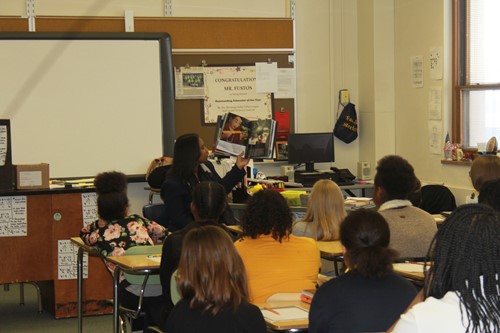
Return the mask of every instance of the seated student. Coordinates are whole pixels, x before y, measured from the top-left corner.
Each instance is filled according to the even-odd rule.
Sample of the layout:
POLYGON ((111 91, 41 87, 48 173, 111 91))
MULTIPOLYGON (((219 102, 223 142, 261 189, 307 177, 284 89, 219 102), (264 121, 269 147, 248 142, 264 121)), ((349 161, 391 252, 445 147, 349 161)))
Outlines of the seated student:
POLYGON ((486 182, 482 184, 481 190, 478 197, 478 203, 482 203, 491 207, 497 211, 500 211, 500 177, 499 179, 491 180, 486 182))
POLYGON ((340 226, 340 238, 343 245, 345 262, 349 270, 344 274, 323 284, 314 295, 309 314, 309 333, 322 332, 326 333, 373 332, 385 331, 410 303, 416 294, 416 289, 409 281, 393 273, 392 264, 397 255, 393 249, 389 248, 390 232, 388 224, 380 214, 372 210, 360 209, 349 214, 340 226))
POLYGON ((184 228, 174 232, 165 239, 162 250, 162 258, 160 266, 160 280, 161 280, 165 305, 162 311, 162 316, 165 320, 174 305, 171 300, 170 283, 171 276, 177 268, 180 260, 183 240, 188 231, 201 225, 217 225, 224 229, 232 237, 232 233, 222 225, 222 220, 224 211, 227 205, 226 198, 226 193, 222 185, 212 181, 204 181, 195 186, 192 196, 191 208, 195 221, 189 224, 184 228))
POLYGON ((339 227, 346 214, 344 202, 344 198, 340 189, 337 184, 330 180, 324 179, 316 182, 313 187, 307 203, 307 210, 303 220, 295 222, 292 231, 293 235, 309 237, 317 240, 326 241, 339 240, 339 227))
POLYGON ((219 227, 209 225, 191 229, 184 238, 181 258, 179 264, 177 281, 182 297, 172 310, 163 331, 170 333, 196 333, 201 332, 212 333, 232 333, 236 332, 263 333, 267 332, 266 324, 259 308, 249 303, 247 277, 243 263, 234 246, 230 237, 219 227))
POLYGON ((471 180, 473 186, 476 191, 480 192, 483 183, 487 181, 496 179, 500 178, 500 157, 493 155, 480 155, 474 159, 470 169, 469 173, 471 180))
POLYGON ((268 297, 276 293, 298 293, 305 289, 310 289, 315 287, 320 266, 320 254, 314 239, 292 235, 292 215, 289 207, 284 197, 274 190, 261 190, 250 198, 242 219, 242 238, 234 243, 244 262, 249 279, 251 301, 255 303, 266 301, 268 297))
POLYGON ((243 179, 246 173, 245 168, 249 160, 242 157, 242 154, 238 156, 235 164, 231 170, 221 179, 208 159, 208 151, 203 140, 196 134, 185 134, 177 138, 174 147, 174 158, 173 163, 161 188, 161 197, 166 207, 165 219, 162 224, 168 226, 169 231, 173 232, 181 229, 193 221, 190 205, 192 199, 191 193, 196 184, 204 180, 210 180, 215 181, 223 185, 228 194, 234 186, 243 179))
POLYGON ((441 226, 429 249, 430 258, 432 262, 424 284, 424 288, 413 302, 413 306, 400 318, 392 332, 397 333, 423 332, 427 333, 442 332, 500 332, 500 284, 498 276, 500 269, 500 243, 498 239, 500 232, 500 214, 485 205, 470 204, 458 207, 446 220, 441 226))
MULTIPOLYGON (((103 257, 124 255, 127 249, 133 246, 149 246, 161 242, 166 234, 166 229, 155 222, 146 219, 138 215, 128 215, 127 181, 126 177, 123 173, 112 171, 98 174, 94 181, 97 194, 97 204, 99 219, 83 228, 79 235, 85 243, 96 247, 103 257)), ((132 309, 137 308, 139 302, 140 286, 130 285, 121 275, 120 280, 120 303, 124 306, 132 309)), ((148 287, 145 292, 144 304, 161 302, 161 288, 148 287)), ((146 311, 145 328, 154 321, 146 311)), ((112 274, 115 267, 112 263, 104 261, 112 274)))
POLYGON ((408 199, 417 189, 420 183, 415 175, 413 167, 408 162, 408 161, 397 155, 390 155, 383 158, 378 162, 377 171, 374 180, 374 202, 378 208, 378 210, 388 223, 391 233, 391 247, 398 251, 401 258, 409 258, 424 257, 428 247, 437 229, 436 223, 433 217, 428 213, 414 206, 408 199))

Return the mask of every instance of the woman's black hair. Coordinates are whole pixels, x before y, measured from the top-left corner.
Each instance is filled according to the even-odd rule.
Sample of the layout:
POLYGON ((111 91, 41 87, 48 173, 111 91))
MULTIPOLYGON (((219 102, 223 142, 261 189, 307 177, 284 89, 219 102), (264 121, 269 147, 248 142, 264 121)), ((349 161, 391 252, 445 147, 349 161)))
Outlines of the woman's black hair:
POLYGON ((397 256, 397 252, 389 247, 390 239, 390 230, 386 221, 382 215, 374 210, 362 209, 349 213, 340 226, 340 238, 341 242, 346 249, 345 258, 351 270, 367 278, 386 276, 392 272, 392 263, 397 256))
POLYGON ((284 197, 276 191, 270 190, 261 190, 253 195, 249 200, 242 219, 243 235, 255 239, 260 235, 264 235, 271 234, 274 239, 280 242, 291 233, 293 220, 291 211, 284 197))
POLYGON ((174 155, 173 164, 168 173, 172 174, 188 182, 193 182, 194 170, 198 163, 201 154, 198 134, 191 133, 179 136, 175 142, 174 147, 174 155))
POLYGON ((104 220, 109 222, 115 220, 120 219, 125 217, 126 210, 129 204, 128 198, 126 192, 115 192, 113 193, 103 193, 98 195, 97 200, 98 214, 100 218, 104 220))
POLYGON ((478 198, 478 202, 485 204, 500 212, 500 179, 491 180, 486 182, 482 184, 479 194, 478 198))
POLYGON ((216 223, 222 222, 222 218, 226 207, 226 193, 224 187, 218 183, 213 181, 203 181, 196 185, 192 194, 192 201, 197 214, 200 219, 199 223, 215 222, 216 223))
POLYGON ((98 214, 103 220, 110 221, 123 218, 129 203, 126 191, 127 189, 127 179, 125 173, 114 171, 109 172, 104 172, 97 175, 94 180, 94 185, 96 189, 98 214))
POLYGON ((440 299, 449 291, 456 292, 463 306, 462 317, 468 317, 462 322, 469 322, 465 332, 499 332, 500 322, 500 284, 499 280, 500 266, 500 214, 489 207, 481 204, 469 204, 458 207, 445 221, 438 230, 430 246, 428 254, 432 262, 424 284, 424 297, 434 297, 440 299))
POLYGON ((416 176, 413 168, 407 160, 397 155, 388 155, 379 160, 376 170, 376 174, 374 180, 375 187, 382 187, 386 193, 386 200, 401 199, 407 199, 409 195, 420 189, 420 182, 416 176))
POLYGON ((127 188, 127 179, 125 174, 121 172, 115 171, 106 172, 100 173, 96 176, 94 180, 94 184, 96 191, 98 195, 106 193, 126 192, 127 188))

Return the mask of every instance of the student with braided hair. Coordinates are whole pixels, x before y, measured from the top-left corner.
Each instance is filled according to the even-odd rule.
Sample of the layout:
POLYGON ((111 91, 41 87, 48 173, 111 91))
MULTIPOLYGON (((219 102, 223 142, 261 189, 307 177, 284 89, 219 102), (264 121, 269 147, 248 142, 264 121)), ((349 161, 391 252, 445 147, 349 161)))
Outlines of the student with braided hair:
POLYGON ((500 332, 500 282, 499 278, 500 268, 500 217, 499 213, 489 207, 479 204, 470 204, 458 207, 447 219, 439 229, 429 249, 429 254, 432 264, 426 277, 423 290, 414 301, 414 305, 400 318, 392 332, 397 333, 423 332, 428 333, 439 332, 496 333, 500 332))

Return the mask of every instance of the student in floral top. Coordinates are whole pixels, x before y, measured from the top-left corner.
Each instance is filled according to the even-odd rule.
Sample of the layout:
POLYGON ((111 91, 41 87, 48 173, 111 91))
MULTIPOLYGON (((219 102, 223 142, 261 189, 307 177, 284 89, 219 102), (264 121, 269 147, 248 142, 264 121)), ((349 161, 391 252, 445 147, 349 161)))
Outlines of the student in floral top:
MULTIPOLYGON (((123 255, 128 248, 135 246, 147 246, 160 243, 166 234, 166 229, 161 225, 137 215, 128 215, 128 209, 129 201, 126 193, 127 185, 126 177, 123 173, 114 171, 98 174, 94 182, 97 194, 97 202, 99 219, 83 228, 79 235, 85 243, 96 247, 103 257, 123 255)), ((137 308, 140 286, 131 285, 120 276, 120 303, 127 308, 137 308)), ((149 304, 155 304, 161 301, 161 285, 156 286, 148 286, 145 291, 144 306, 147 310, 149 304)), ((144 327, 153 321, 146 310, 146 315, 144 327)), ((109 262, 105 261, 109 270, 113 273, 115 266, 109 262)))

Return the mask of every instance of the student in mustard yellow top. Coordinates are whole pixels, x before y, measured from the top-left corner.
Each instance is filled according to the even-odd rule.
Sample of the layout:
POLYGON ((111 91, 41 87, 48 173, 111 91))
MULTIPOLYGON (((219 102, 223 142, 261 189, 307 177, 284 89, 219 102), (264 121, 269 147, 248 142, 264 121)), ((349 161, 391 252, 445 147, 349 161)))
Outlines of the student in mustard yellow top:
POLYGON ((250 198, 242 220, 243 236, 235 245, 245 265, 249 281, 251 302, 256 303, 265 302, 268 297, 276 293, 297 293, 304 289, 311 289, 315 288, 318 273, 321 265, 319 251, 314 240, 310 238, 296 236, 291 234, 292 226, 292 214, 284 198, 278 193, 272 190, 264 190, 256 193, 250 198))

